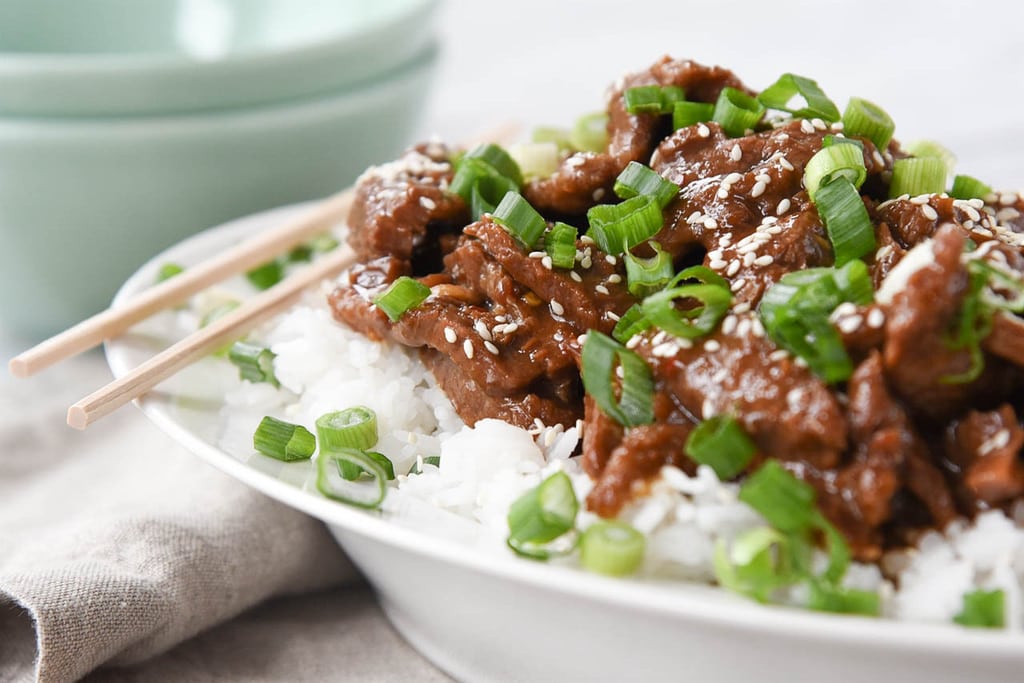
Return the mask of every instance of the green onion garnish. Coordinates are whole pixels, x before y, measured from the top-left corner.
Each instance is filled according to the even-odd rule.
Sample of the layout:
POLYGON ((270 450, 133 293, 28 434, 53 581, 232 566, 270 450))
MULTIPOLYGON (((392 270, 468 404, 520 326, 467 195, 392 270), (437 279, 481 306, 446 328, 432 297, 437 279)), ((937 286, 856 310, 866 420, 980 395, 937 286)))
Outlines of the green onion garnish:
POLYGON ((228 352, 228 359, 239 368, 240 378, 254 383, 267 382, 278 388, 279 383, 274 373, 273 361, 276 356, 270 349, 242 341, 238 341, 233 344, 228 352))
POLYGON ((533 142, 531 143, 522 143, 509 148, 509 153, 518 165, 524 178, 535 177, 544 177, 552 175, 558 169, 559 155, 558 145, 552 142, 533 142))
POLYGON ((684 452, 697 463, 709 465, 715 471, 719 479, 726 480, 732 479, 744 470, 750 462, 756 451, 756 447, 735 418, 727 415, 719 415, 703 421, 691 432, 684 447, 684 452))
POLYGON ((568 129, 545 126, 541 126, 533 129, 531 136, 532 142, 539 143, 554 143, 560 151, 571 149, 570 136, 570 132, 568 129))
POLYGON ((642 195, 628 199, 617 205, 597 205, 588 210, 587 216, 590 227, 586 234, 593 239, 606 254, 618 255, 656 234, 663 226, 663 214, 657 198, 652 195, 642 195))
POLYGON ((938 143, 930 140, 919 140, 908 144, 904 145, 904 149, 914 157, 923 158, 936 158, 942 160, 946 168, 947 175, 953 172, 956 164, 956 157, 951 151, 938 143))
POLYGON ((829 134, 822 137, 822 148, 840 144, 847 144, 854 145, 863 151, 864 145, 862 141, 858 139, 829 134))
POLYGON ((682 101, 674 103, 673 112, 673 128, 677 130, 686 127, 703 122, 711 121, 714 114, 715 105, 710 103, 682 101))
POLYGON ((721 92, 716 103, 712 119, 719 124, 728 136, 733 138, 745 135, 747 130, 751 130, 756 127, 765 111, 765 107, 755 98, 734 88, 726 87, 721 92))
POLYGON ((624 313, 616 324, 612 332, 612 337, 620 343, 624 344, 635 335, 649 329, 652 325, 644 316, 640 304, 634 304, 624 313))
POLYGON ((936 194, 944 192, 946 188, 947 167, 942 159, 931 157, 901 159, 894 162, 889 194, 890 198, 898 197, 904 194, 914 196, 925 194, 936 194))
POLYGON ((511 504, 507 518, 509 529, 508 545, 519 554, 542 560, 547 556, 543 549, 535 547, 552 541, 574 528, 579 505, 568 475, 560 471, 549 476, 536 487, 528 491, 511 504))
POLYGON ((776 529, 785 533, 797 533, 813 528, 816 520, 815 491, 810 485, 798 479, 784 468, 778 461, 768 460, 755 472, 746 479, 740 489, 739 498, 760 514, 776 529))
POLYGON ((250 283, 260 290, 266 290, 280 282, 284 274, 284 267, 280 260, 273 260, 247 272, 246 277, 250 283))
POLYGON ((590 571, 611 576, 624 576, 634 573, 643 561, 646 542, 644 535, 628 524, 612 521, 601 521, 593 524, 584 532, 580 541, 580 561, 582 566, 590 571))
POLYGON ((568 269, 573 267, 575 263, 577 231, 575 227, 561 222, 555 222, 545 237, 545 251, 551 259, 552 265, 555 267, 568 269))
POLYGON ((492 216, 494 220, 505 228, 525 248, 530 249, 535 245, 544 232, 546 225, 543 217, 517 192, 509 191, 494 210, 492 216))
POLYGON ((946 338, 947 345, 952 349, 965 349, 969 352, 971 364, 963 373, 941 377, 940 382, 946 384, 963 384, 972 382, 978 378, 984 369, 984 358, 981 347, 981 341, 991 332, 993 309, 983 294, 989 283, 990 275, 982 261, 973 260, 968 263, 968 287, 956 316, 946 338))
POLYGON ((504 176, 492 175, 485 175, 476 179, 470 190, 470 197, 469 202, 471 215, 473 220, 478 220, 486 213, 493 213, 497 205, 508 192, 516 192, 519 188, 514 182, 504 176))
POLYGON ((414 462, 408 473, 410 475, 422 473, 421 466, 421 460, 423 466, 430 465, 437 467, 440 467, 440 456, 426 456, 414 462))
MULTIPOLYGON (((346 481, 358 481, 364 474, 370 474, 359 465, 349 460, 340 460, 338 463, 339 473, 346 481)), ((373 451, 361 451, 368 457, 376 462, 384 472, 386 480, 393 480, 395 476, 393 464, 387 457, 381 453, 373 451)))
POLYGON ((749 597, 763 603, 768 601, 771 593, 775 588, 796 582, 801 578, 795 570, 792 560, 794 545, 800 543, 801 539, 785 535, 770 527, 758 527, 742 532, 732 543, 730 548, 722 538, 716 545, 713 560, 714 571, 719 585, 726 589, 749 597))
POLYGON ((279 460, 287 462, 307 459, 311 457, 316 447, 315 437, 304 427, 266 416, 262 420, 254 434, 253 441, 254 448, 259 452, 279 460))
POLYGON ((844 135, 868 138, 880 150, 886 149, 895 129, 895 124, 889 115, 882 109, 869 101, 857 97, 851 98, 842 116, 844 135))
POLYGON ((331 451, 321 450, 316 460, 317 470, 316 484, 319 491, 325 496, 354 506, 366 508, 377 508, 384 499, 386 492, 387 473, 375 459, 361 450, 353 448, 343 448, 331 451), (372 482, 349 480, 342 475, 343 463, 351 467, 357 467, 372 477, 372 482))
MULTIPOLYGON (((816 208, 824 224, 833 246, 836 266, 840 266, 874 251, 876 247, 876 241, 874 228, 857 188, 844 176, 837 176, 826 184, 818 188, 813 199, 816 208)), ((848 149, 857 149, 849 145, 835 145, 827 150, 848 149)))
POLYGON ((659 114, 662 110, 662 103, 661 88, 656 85, 650 85, 646 86, 640 86, 627 89, 624 93, 624 100, 627 111, 631 114, 659 114))
POLYGON ((818 188, 829 183, 835 178, 842 177, 848 179, 858 190, 865 180, 867 174, 862 151, 856 144, 833 144, 820 149, 807 163, 804 170, 803 183, 810 197, 814 202, 818 188))
POLYGON ((155 280, 156 284, 165 281, 185 271, 184 266, 174 263, 164 263, 159 269, 155 280))
POLYGON ((477 159, 488 165, 500 175, 508 178, 521 187, 523 180, 523 176, 519 166, 513 157, 504 149, 498 145, 492 143, 480 144, 465 155, 460 163, 464 163, 470 159, 477 159))
POLYGON ((983 182, 969 175, 955 175, 950 192, 950 196, 957 199, 970 199, 975 198, 984 199, 992 193, 992 188, 983 182))
MULTIPOLYGON (((653 325, 675 336, 690 339, 706 335, 712 331, 727 311, 732 301, 732 295, 728 287, 716 282, 712 284, 691 284, 678 286, 674 285, 681 280, 682 273, 671 282, 669 287, 646 297, 641 304, 643 315, 653 325), (698 305, 683 309, 676 307, 676 301, 697 300, 698 305)), ((705 281, 707 275, 689 275, 705 281)), ((703 267, 688 268, 684 273, 703 267)), ((723 278, 711 272, 719 281, 723 278)))
POLYGON ((607 123, 608 119, 607 114, 603 112, 597 112, 579 117, 569 135, 569 140, 574 149, 581 151, 598 153, 606 150, 608 143, 607 123))
POLYGON ((319 417, 315 424, 320 446, 321 452, 330 452, 345 448, 366 450, 374 446, 378 439, 377 418, 373 410, 363 406, 357 406, 340 411, 327 413, 319 417))
POLYGON ((961 612, 954 617, 954 622, 967 627, 1002 628, 1005 624, 1005 598, 1004 591, 1000 589, 988 591, 979 589, 965 594, 963 598, 963 606, 961 612))
POLYGON ((587 333, 582 350, 582 375, 585 391, 592 396, 602 411, 624 426, 628 427, 651 423, 654 419, 653 408, 653 397, 654 383, 650 368, 640 356, 598 331, 592 330, 587 333), (614 381, 617 366, 622 369, 621 388, 617 399, 614 381))
POLYGON ((760 93, 757 99, 767 108, 783 111, 788 111, 798 118, 820 118, 828 122, 834 122, 839 120, 840 116, 838 109, 833 101, 829 99, 814 80, 791 73, 785 73, 776 82, 760 93), (806 106, 795 110, 789 107, 790 101, 798 95, 803 98, 806 106))
POLYGON ((627 287, 629 292, 637 297, 644 297, 661 289, 673 279, 674 273, 674 268, 671 255, 661 249, 659 244, 653 240, 648 243, 655 253, 651 258, 638 258, 628 251, 623 254, 627 277, 627 287))
POLYGON ((856 614, 866 616, 878 616, 881 612, 880 596, 877 592, 846 588, 817 581, 811 581, 808 607, 813 610, 846 614, 856 614))
POLYGON ((421 305, 431 294, 430 288, 418 281, 407 276, 399 276, 384 292, 372 298, 372 302, 385 313, 392 322, 397 322, 404 313, 421 305))
POLYGON ((653 195, 663 209, 676 195, 680 188, 675 184, 665 179, 649 167, 637 162, 630 162, 617 178, 614 185, 614 193, 622 199, 627 199, 641 195, 653 195))

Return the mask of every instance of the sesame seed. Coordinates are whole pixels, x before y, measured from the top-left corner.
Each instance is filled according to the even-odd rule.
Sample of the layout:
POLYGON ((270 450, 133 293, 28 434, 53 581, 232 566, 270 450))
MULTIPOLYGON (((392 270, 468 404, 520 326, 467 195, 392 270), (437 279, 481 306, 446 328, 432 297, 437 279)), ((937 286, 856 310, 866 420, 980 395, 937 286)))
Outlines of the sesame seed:
POLYGON ((594 201, 600 201, 604 197, 605 193, 605 188, 597 188, 592 192, 592 197, 594 201))
POLYGON ((729 189, 726 189, 731 186, 726 185, 722 185, 720 189, 717 191, 716 195, 719 199, 723 199, 728 198, 729 194, 729 189))
POLYGON ((921 210, 922 214, 929 220, 934 220, 938 219, 938 214, 934 208, 927 204, 923 206, 922 205, 921 210))
POLYGON ((770 265, 774 262, 774 257, 770 255, 763 255, 755 259, 754 264, 758 266, 763 267, 770 265))
POLYGON ((721 368, 712 376, 712 380, 715 384, 719 384, 723 382, 728 376, 728 372, 726 368, 721 368))
POLYGON ((721 345, 718 341, 713 339, 710 339, 704 342, 704 350, 710 352, 715 352, 721 349, 721 345))
POLYGON ((448 343, 455 343, 457 340, 457 335, 454 329, 450 327, 445 327, 444 332, 444 337, 448 343))
POLYGON ((750 331, 751 323, 750 318, 745 317, 739 321, 736 332, 737 336, 744 337, 748 335, 750 331))
POLYGON ((882 310, 875 308, 867 314, 867 323, 870 328, 879 328, 885 323, 885 316, 882 310))
POLYGON ((783 232, 783 228, 778 225, 774 225, 770 227, 764 232, 770 235, 778 235, 783 232))
POLYGON ((519 325, 515 322, 511 322, 506 324, 504 328, 504 334, 513 334, 519 329, 519 325))
POLYGON ((784 349, 779 349, 775 351, 768 355, 769 360, 774 362, 778 362, 786 359, 789 355, 788 351, 784 349))
POLYGON ((733 307, 733 312, 736 314, 743 314, 749 312, 751 308, 750 302, 742 302, 733 307))
POLYGON ((1017 199, 1017 195, 1008 192, 1002 193, 999 197, 999 204, 1002 206, 1011 206, 1015 204, 1017 199))
POLYGON ((616 273, 614 273, 608 276, 607 281, 610 284, 616 284, 621 283, 622 279, 620 275, 616 273))
POLYGON ((724 269, 728 265, 727 261, 719 259, 709 261, 709 267, 714 270, 720 270, 724 269))
POLYGON ((677 346, 683 349, 689 349, 693 348, 693 344, 692 340, 685 338, 676 338, 675 342, 677 346))
POLYGON ((741 264, 739 260, 734 259, 730 262, 726 271, 727 276, 731 277, 736 275, 740 268, 741 264))
POLYGON ((705 228, 710 230, 714 230, 718 228, 718 224, 716 220, 709 216, 703 219, 703 224, 705 228))
POLYGON ((553 299, 550 303, 550 308, 553 313, 560 316, 564 314, 564 307, 560 303, 553 299))
POLYGON ((584 269, 588 269, 592 267, 592 261, 590 256, 586 254, 580 262, 580 266, 584 269))
POLYGON ((729 174, 725 177, 724 182, 730 185, 734 184, 742 179, 742 174, 734 172, 729 174))
POLYGON ((574 270, 569 272, 569 275, 574 281, 579 282, 583 282, 582 277, 579 273, 574 270))
POLYGON ((613 255, 609 254, 605 256, 605 261, 611 265, 613 265, 613 266, 617 264, 617 258, 613 255))
POLYGON ((741 160, 742 156, 742 151, 737 143, 732 149, 731 148, 730 157, 732 160, 737 162, 741 160))
POLYGON ((913 197, 909 200, 910 203, 915 205, 920 206, 928 203, 930 199, 930 195, 920 195, 913 197))
POLYGON ((436 202, 432 199, 422 195, 419 199, 419 204, 424 208, 428 210, 432 210, 436 209, 436 202))
POLYGON ((485 349, 493 355, 499 355, 499 350, 497 346, 493 342, 489 341, 485 341, 484 344, 485 349))
POLYGON ((723 334, 728 335, 733 333, 737 326, 738 320, 736 316, 731 314, 726 316, 723 320, 721 327, 723 334))
POLYGON ((863 318, 859 315, 855 315, 841 318, 837 325, 841 332, 846 334, 850 334, 856 331, 860 327, 863 322, 863 318))
POLYGON ((761 196, 765 192, 766 188, 766 183, 761 181, 757 181, 751 190, 750 196, 754 198, 761 196))
POLYGON ((783 155, 779 157, 779 162, 781 166, 785 169, 789 171, 794 171, 795 167, 788 161, 788 159, 783 155))
POLYGON ((468 359, 472 359, 474 355, 474 348, 470 340, 466 339, 463 343, 463 350, 465 355, 468 359))
POLYGON ((802 132, 807 133, 813 133, 815 129, 813 125, 810 121, 806 119, 801 119, 800 125, 802 132))
POLYGON ((734 280, 730 286, 730 290, 734 293, 738 292, 739 290, 743 288, 745 284, 743 280, 734 280))
POLYGON ((776 208, 776 214, 781 215, 787 212, 791 207, 791 202, 787 197, 781 200, 776 208))
POLYGON ((801 356, 797 356, 794 361, 794 364, 802 368, 807 369, 808 365, 807 361, 801 356))
POLYGON ((481 320, 477 320, 474 324, 474 328, 477 333, 482 339, 487 340, 491 340, 492 338, 486 324, 481 320))
POLYGON ((710 398, 705 398, 702 404, 702 415, 703 419, 709 419, 715 416, 715 412, 714 405, 710 398))
POLYGON ((818 130, 826 130, 827 127, 823 120, 819 118, 815 118, 811 120, 811 122, 813 127, 818 130))
POLYGON ((625 345, 627 349, 633 349, 640 344, 643 339, 641 335, 636 334, 627 341, 625 345))
POLYGON ((553 267, 553 261, 549 255, 545 255, 541 260, 542 266, 550 271, 553 267))
POLYGON ((585 234, 584 234, 579 237, 580 242, 585 245, 591 245, 595 244, 593 238, 585 234))
POLYGON ((597 285, 594 290, 601 294, 605 295, 609 295, 610 293, 608 289, 603 285, 597 285))
POLYGON ((667 338, 668 334, 663 330, 661 330, 652 338, 651 343, 656 345, 662 342, 667 338))
POLYGON ((749 251, 743 255, 743 262, 744 266, 748 267, 752 266, 755 261, 757 257, 754 251, 749 251))
POLYGON ((830 317, 833 320, 837 320, 840 318, 856 314, 857 310, 856 304, 849 302, 843 302, 835 308, 830 317))
POLYGON ((755 178, 756 181, 761 182, 767 185, 771 182, 771 176, 763 172, 756 175, 755 178))
POLYGON ((752 319, 751 326, 751 333, 756 337, 763 337, 766 335, 766 331, 760 319, 756 317, 752 319))
POLYGON ((618 322, 621 318, 620 316, 612 311, 606 311, 605 316, 611 320, 618 322))
POLYGON ((545 251, 531 251, 528 255, 529 258, 537 259, 541 259, 547 255, 545 251))
POLYGON ((579 335, 577 338, 577 342, 579 346, 583 346, 586 342, 587 338, 587 334, 586 333, 579 335))
POLYGON ((665 358, 675 356, 678 352, 679 348, 672 342, 665 342, 651 348, 651 353, 656 357, 661 357, 665 358))
POLYGON ((710 130, 707 126, 702 123, 700 123, 697 128, 697 132, 700 137, 705 138, 710 137, 710 130))

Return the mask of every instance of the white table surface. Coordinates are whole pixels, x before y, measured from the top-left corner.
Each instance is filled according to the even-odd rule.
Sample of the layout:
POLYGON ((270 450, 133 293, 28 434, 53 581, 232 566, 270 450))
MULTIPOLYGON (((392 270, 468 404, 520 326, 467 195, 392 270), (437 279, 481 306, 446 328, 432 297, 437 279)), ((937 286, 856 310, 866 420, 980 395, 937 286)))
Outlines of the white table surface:
MULTIPOLYGON (((437 80, 418 138, 436 134, 447 140, 459 140, 504 121, 568 126, 578 114, 602 107, 605 86, 625 71, 642 68, 664 53, 730 67, 753 88, 763 88, 786 70, 812 77, 842 106, 849 95, 863 96, 885 106, 896 122, 899 139, 932 138, 956 152, 961 170, 1001 188, 1024 188, 1024 123, 1022 119, 1024 62, 1024 4, 996 1, 907 3, 873 0, 846 2, 779 0, 770 3, 735 0, 716 2, 638 2, 526 0, 499 3, 447 0, 438 25, 444 46, 437 80)), ((356 587, 313 598, 310 604, 348 606, 344 614, 317 612, 318 634, 330 633, 338 647, 323 646, 323 656, 350 656, 359 634, 375 634, 382 648, 408 663, 398 670, 385 659, 348 680, 444 680, 444 676, 418 657, 388 628, 365 590, 356 587)), ((293 630, 303 628, 295 607, 270 605, 178 648, 148 669, 98 675, 95 680, 185 679, 223 643, 235 648, 265 646, 253 640, 260 620, 287 620, 293 630)), ((8 413, 3 422, 57 415, 51 398, 54 381, 16 385, 6 376, 0 383, 8 413)), ((70 373, 69 380, 98 377, 101 358, 93 356, 80 371, 70 373)), ((7 357, 23 343, 4 332, 0 322, 0 349, 7 357)), ((265 680, 286 680, 288 668, 268 669, 265 680)), ((231 671, 220 671, 215 679, 232 679, 231 671)), ((61 439, 48 441, 48 448, 63 447, 61 439)), ((119 446, 115 433, 110 439, 111 448, 119 446)))

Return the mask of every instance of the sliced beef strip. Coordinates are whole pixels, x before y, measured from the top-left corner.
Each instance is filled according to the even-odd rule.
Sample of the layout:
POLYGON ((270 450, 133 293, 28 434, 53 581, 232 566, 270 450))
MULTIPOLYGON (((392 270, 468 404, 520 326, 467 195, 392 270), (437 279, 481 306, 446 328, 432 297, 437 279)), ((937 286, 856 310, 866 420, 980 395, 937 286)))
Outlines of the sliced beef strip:
POLYGON ((441 145, 429 144, 408 150, 396 161, 368 169, 357 182, 355 198, 348 217, 349 242, 361 263, 389 255, 403 266, 403 273, 420 275, 440 269, 440 257, 444 254, 442 235, 453 233, 468 221, 468 211, 462 199, 446 190, 452 176, 452 168, 447 158, 448 150, 441 145))
POLYGON ((1024 444, 1024 432, 1013 406, 1004 404, 997 409, 989 411, 970 411, 961 419, 950 423, 946 433, 946 454, 951 463, 959 470, 962 495, 973 509, 979 510, 1005 503, 1024 494, 1024 464, 1021 460, 1021 449, 1024 444))
POLYGON ((749 92, 731 71, 718 67, 707 67, 691 61, 679 61, 664 57, 647 70, 624 77, 609 93, 607 108, 609 119, 607 126, 609 141, 606 152, 598 154, 590 153, 575 154, 566 159, 552 176, 532 181, 524 188, 525 196, 537 210, 570 215, 581 215, 600 200, 611 198, 614 180, 630 161, 647 162, 656 143, 667 131, 660 129, 666 118, 656 114, 631 114, 626 110, 623 95, 627 89, 644 85, 679 86, 685 89, 688 100, 714 102, 723 87, 733 87, 749 92))
POLYGON ((972 382, 960 383, 950 382, 947 378, 965 373, 971 366, 970 350, 950 348, 946 335, 956 318, 968 286, 967 271, 960 261, 965 241, 963 231, 955 226, 945 226, 935 233, 933 244, 934 261, 912 274, 903 290, 896 293, 887 312, 883 358, 889 384, 916 416, 935 421, 948 420, 975 406, 991 404, 1007 394, 1014 380, 1013 374, 1004 372, 1003 365, 989 356, 981 376, 972 382))

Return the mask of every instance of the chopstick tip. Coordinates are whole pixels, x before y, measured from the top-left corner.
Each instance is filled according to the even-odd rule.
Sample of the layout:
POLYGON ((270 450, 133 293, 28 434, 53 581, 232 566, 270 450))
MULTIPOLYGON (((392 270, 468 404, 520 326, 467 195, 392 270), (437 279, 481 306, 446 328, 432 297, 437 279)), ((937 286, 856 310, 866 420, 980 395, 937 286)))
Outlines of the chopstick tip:
POLYGON ((23 378, 27 377, 31 374, 28 362, 21 356, 17 356, 9 361, 8 366, 9 373, 13 376, 19 378, 23 378))
POLYGON ((78 430, 84 430, 88 426, 90 421, 87 411, 78 404, 74 404, 68 409, 67 416, 67 425, 78 430))

